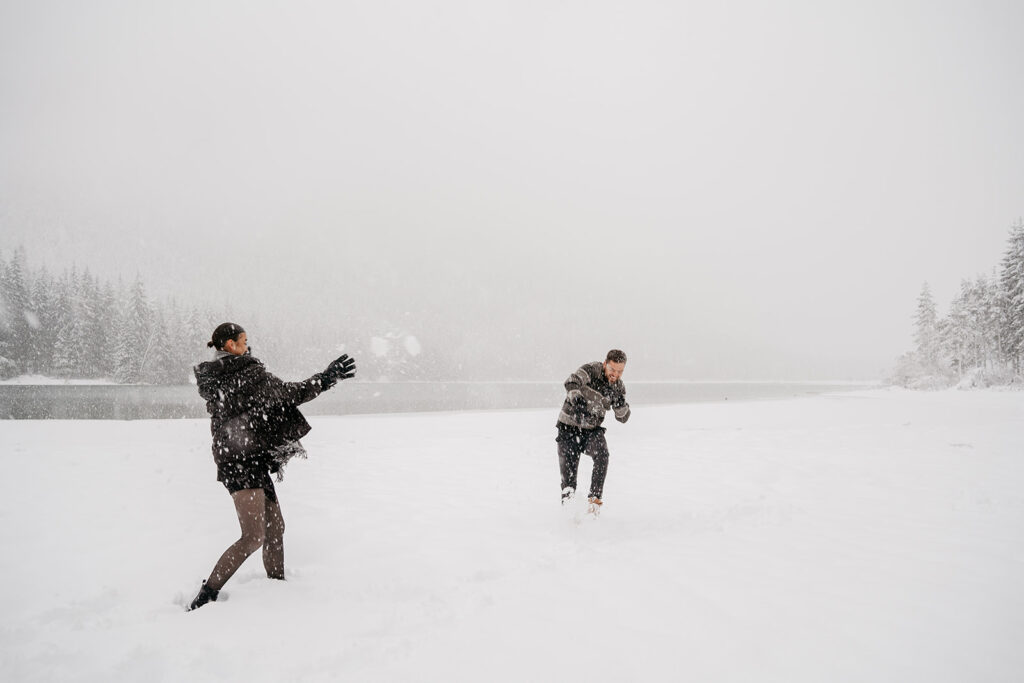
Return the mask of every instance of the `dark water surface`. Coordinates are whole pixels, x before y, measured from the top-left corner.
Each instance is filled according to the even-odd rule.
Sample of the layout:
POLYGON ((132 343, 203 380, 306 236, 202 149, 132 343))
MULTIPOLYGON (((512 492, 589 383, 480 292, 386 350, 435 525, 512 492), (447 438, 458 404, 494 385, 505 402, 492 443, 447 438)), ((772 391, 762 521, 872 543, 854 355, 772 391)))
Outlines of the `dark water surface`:
MULTIPOLYGON (((466 382, 435 383, 431 382, 381 383, 352 381, 344 382, 301 408, 306 415, 546 408, 557 411, 565 395, 561 382, 532 382, 510 383, 466 382)), ((207 417, 205 406, 193 386, 107 385, 0 385, 0 419, 158 419, 207 417)), ((859 389, 866 385, 803 383, 663 383, 627 382, 628 400, 633 405, 785 398, 859 389)))

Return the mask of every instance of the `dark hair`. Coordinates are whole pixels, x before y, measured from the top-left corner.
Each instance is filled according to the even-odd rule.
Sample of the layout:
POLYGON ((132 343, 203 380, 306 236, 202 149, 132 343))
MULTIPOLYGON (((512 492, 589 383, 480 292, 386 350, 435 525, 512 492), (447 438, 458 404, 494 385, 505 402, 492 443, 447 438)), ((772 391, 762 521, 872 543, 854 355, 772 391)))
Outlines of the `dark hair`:
POLYGON ((221 324, 214 330, 211 341, 207 341, 207 346, 218 349, 222 349, 228 340, 237 341, 239 336, 246 331, 239 325, 226 322, 221 324))
POLYGON ((625 363, 627 359, 626 354, 622 350, 616 349, 611 349, 607 354, 606 358, 606 362, 625 363))

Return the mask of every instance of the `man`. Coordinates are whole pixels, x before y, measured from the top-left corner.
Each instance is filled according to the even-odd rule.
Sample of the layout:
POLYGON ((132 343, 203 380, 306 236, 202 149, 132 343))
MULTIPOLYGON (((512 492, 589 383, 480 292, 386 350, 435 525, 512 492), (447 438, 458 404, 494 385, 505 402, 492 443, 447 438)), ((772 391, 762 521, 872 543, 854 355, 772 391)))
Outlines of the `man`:
POLYGON ((601 509, 603 487, 607 471, 609 453, 602 425, 606 412, 611 409, 619 423, 625 423, 630 417, 630 408, 625 399, 625 388, 621 378, 625 368, 626 356, 622 350, 614 349, 609 351, 604 362, 595 362, 583 365, 564 382, 567 395, 560 412, 557 424, 558 457, 561 474, 562 504, 569 502, 575 494, 579 461, 582 454, 590 455, 594 462, 588 499, 588 513, 596 517, 601 509))

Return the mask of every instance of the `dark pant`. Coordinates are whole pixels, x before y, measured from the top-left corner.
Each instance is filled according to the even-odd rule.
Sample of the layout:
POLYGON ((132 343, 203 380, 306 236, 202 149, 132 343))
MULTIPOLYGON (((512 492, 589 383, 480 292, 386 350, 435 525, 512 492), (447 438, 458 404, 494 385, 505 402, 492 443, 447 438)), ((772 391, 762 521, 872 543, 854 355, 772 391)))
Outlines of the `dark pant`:
POLYGON ((576 491, 579 461, 582 454, 590 455, 594 461, 589 497, 601 498, 609 460, 609 452, 604 434, 605 429, 600 427, 595 429, 583 429, 559 423, 557 437, 559 465, 561 473, 561 484, 563 491, 567 488, 576 491))

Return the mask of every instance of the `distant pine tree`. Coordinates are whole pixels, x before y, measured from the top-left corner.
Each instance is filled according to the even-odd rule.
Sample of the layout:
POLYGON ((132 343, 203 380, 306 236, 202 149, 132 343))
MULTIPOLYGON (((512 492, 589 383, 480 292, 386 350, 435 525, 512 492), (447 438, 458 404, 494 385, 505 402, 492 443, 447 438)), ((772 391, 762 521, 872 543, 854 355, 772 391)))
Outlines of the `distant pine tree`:
POLYGON ((987 368, 991 354, 991 342, 986 335, 986 303, 988 296, 988 283, 986 278, 980 277, 970 283, 969 289, 970 297, 969 302, 971 337, 971 349, 972 353, 971 360, 972 367, 987 368))
POLYGON ((45 268, 41 268, 34 276, 30 293, 30 306, 34 324, 30 325, 30 344, 31 350, 28 372, 34 374, 52 375, 53 365, 54 345, 52 341, 56 324, 56 282, 45 268))
POLYGON ((1021 372, 1021 357, 1024 352, 1024 221, 1019 220, 1011 227, 1007 247, 1001 264, 1000 281, 1002 293, 1001 302, 1003 309, 1000 316, 1002 324, 1001 340, 1004 354, 1015 372, 1021 372))
POLYGON ((153 351, 152 345, 154 341, 153 329, 154 319, 153 311, 141 279, 137 277, 126 299, 120 320, 116 355, 119 362, 114 376, 120 383, 137 383, 144 380, 144 370, 153 351))
POLYGON ((117 346, 118 296, 116 289, 110 282, 104 282, 98 291, 98 316, 99 326, 96 333, 98 337, 96 344, 98 355, 97 375, 102 377, 111 378, 115 375, 117 360, 117 346))
POLYGON ((73 268, 71 272, 66 271, 57 283, 56 312, 53 338, 55 342, 52 369, 55 376, 63 378, 75 377, 80 364, 80 349, 75 338, 80 334, 79 323, 76 307, 78 272, 73 268))
POLYGON ((999 323, 1000 319, 999 301, 1000 295, 1000 286, 997 277, 979 277, 976 284, 978 292, 978 305, 977 321, 979 332, 979 343, 981 347, 981 359, 982 367, 989 369, 994 369, 1001 364, 999 323))
POLYGON ((917 312, 915 318, 915 342, 918 359, 922 366, 933 371, 937 370, 939 366, 940 343, 938 325, 938 318, 935 304, 928 283, 924 282, 918 299, 917 312))
POLYGON ((187 383, 191 376, 191 367, 200 360, 196 350, 200 347, 193 342, 187 323, 188 313, 172 300, 167 309, 167 317, 166 342, 169 349, 171 365, 168 378, 168 384, 180 384, 187 383))
POLYGON ((31 316, 28 287, 26 281, 25 251, 19 247, 15 252, 10 262, 6 265, 0 278, 0 336, 0 354, 9 361, 8 369, 17 372, 26 372, 31 358, 31 316))
POLYGON ((949 313, 942 327, 943 331, 942 344, 943 350, 949 359, 949 365, 959 379, 969 366, 971 333, 968 289, 969 283, 963 279, 958 295, 951 304, 949 313))
POLYGON ((105 335, 103 327, 99 285, 86 268, 80 279, 76 299, 77 303, 76 312, 77 316, 76 329, 79 335, 77 343, 80 347, 80 355, 77 373, 80 377, 98 378, 103 375, 103 342, 105 335))
POLYGON ((13 334, 11 322, 11 309, 8 299, 7 271, 8 267, 4 259, 0 255, 0 379, 7 379, 18 374, 19 370, 16 364, 10 357, 13 353, 13 334))
POLYGON ((183 324, 184 340, 183 344, 191 364, 195 363, 205 349, 205 345, 214 328, 210 324, 207 316, 203 316, 197 307, 191 307, 187 313, 183 324))
POLYGON ((172 363, 170 355, 170 348, 167 342, 167 326, 164 313, 160 308, 155 308, 152 317, 152 324, 149 331, 150 335, 149 344, 150 352, 145 359, 142 371, 143 380, 148 383, 157 384, 169 384, 168 378, 172 372, 171 367, 172 363))

